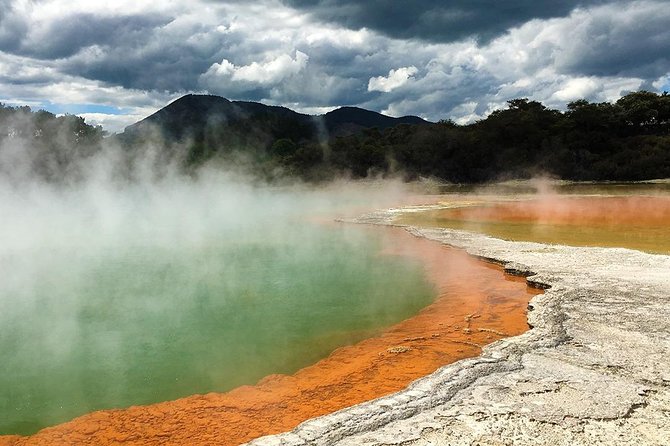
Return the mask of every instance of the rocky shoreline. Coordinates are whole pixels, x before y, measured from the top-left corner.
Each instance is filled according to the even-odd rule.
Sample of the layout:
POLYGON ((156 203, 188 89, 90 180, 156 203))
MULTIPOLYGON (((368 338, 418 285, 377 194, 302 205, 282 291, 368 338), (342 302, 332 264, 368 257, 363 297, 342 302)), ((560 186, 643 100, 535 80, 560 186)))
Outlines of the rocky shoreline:
MULTIPOLYGON (((530 284, 548 289, 545 293, 534 297, 529 306, 528 322, 532 329, 522 335, 501 340, 484 348, 481 356, 457 362, 413 383, 401 392, 305 422, 291 432, 250 441, 251 446, 282 445, 557 445, 665 445, 670 435, 670 257, 617 248, 583 248, 522 242, 511 242, 458 230, 406 227, 412 234, 463 249, 472 255, 503 264, 508 272, 526 276, 530 284)), ((359 223, 390 225, 399 210, 388 210, 367 215, 355 221, 359 223)))

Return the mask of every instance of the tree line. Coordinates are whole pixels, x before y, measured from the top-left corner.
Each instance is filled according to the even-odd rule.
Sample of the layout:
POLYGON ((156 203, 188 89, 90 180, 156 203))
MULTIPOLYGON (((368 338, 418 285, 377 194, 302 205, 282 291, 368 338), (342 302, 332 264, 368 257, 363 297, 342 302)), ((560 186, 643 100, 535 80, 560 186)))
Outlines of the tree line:
POLYGON ((284 139, 277 140, 270 151, 274 159, 297 174, 308 178, 333 172, 348 172, 355 178, 377 175, 400 174, 410 181, 425 176, 456 183, 475 183, 529 177, 540 174, 547 174, 570 180, 640 180, 670 177, 670 95, 641 91, 627 94, 615 102, 594 103, 584 100, 570 102, 564 112, 545 107, 542 103, 524 98, 510 100, 506 109, 493 111, 487 118, 468 125, 458 125, 448 119, 433 125, 399 125, 382 131, 372 128, 353 134, 332 138, 326 151, 312 141, 295 142, 284 139))
MULTIPOLYGON (((572 180, 620 181, 670 178, 670 94, 639 91, 627 94, 615 102, 594 103, 584 100, 569 102, 565 111, 551 109, 538 102, 523 98, 508 101, 507 108, 492 112, 488 117, 467 125, 458 125, 452 121, 405 123, 382 129, 357 124, 341 127, 355 130, 324 133, 319 125, 312 125, 309 117, 288 111, 253 105, 261 111, 244 118, 218 121, 207 116, 198 118, 203 124, 190 124, 190 138, 162 139, 163 149, 171 162, 177 157, 185 171, 191 171, 213 160, 240 168, 266 179, 289 176, 317 182, 344 175, 354 178, 373 176, 401 176, 408 180, 428 178, 457 183, 475 183, 529 177, 541 174, 572 180)), ((11 107, 0 104, 0 172, 7 175, 37 175, 52 181, 63 181, 77 176, 79 163, 103 150, 105 134, 101 127, 86 124, 82 118, 72 115, 58 116, 45 111, 32 112, 29 107, 11 107)), ((142 150, 147 138, 135 138, 132 143, 121 139, 109 145, 129 159, 142 150)), ((189 107, 166 126, 173 130, 185 122, 180 116, 196 116, 189 107)))
POLYGON ((0 175, 17 180, 39 178, 52 182, 63 182, 74 181, 83 174, 80 168, 82 162, 100 152, 105 131, 99 126, 92 126, 86 123, 83 118, 73 115, 56 116, 52 113, 42 110, 34 112, 28 106, 14 107, 0 104, 0 175))

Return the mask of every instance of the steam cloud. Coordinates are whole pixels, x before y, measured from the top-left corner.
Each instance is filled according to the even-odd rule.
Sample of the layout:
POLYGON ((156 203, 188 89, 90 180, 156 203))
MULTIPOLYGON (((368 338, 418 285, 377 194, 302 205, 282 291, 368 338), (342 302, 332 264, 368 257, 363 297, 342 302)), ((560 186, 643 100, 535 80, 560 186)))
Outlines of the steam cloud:
MULTIPOLYGON (((317 188, 294 182, 270 185, 240 173, 237 166, 206 165, 186 173, 181 167, 178 147, 167 147, 159 138, 150 141, 137 153, 127 153, 105 139, 99 146, 74 148, 67 145, 76 135, 69 126, 57 135, 56 151, 45 152, 35 141, 35 122, 29 116, 12 121, 0 143, 0 307, 0 347, 4 359, 0 369, 0 412, 13 414, 0 422, 0 434, 31 432, 88 411, 118 404, 119 399, 135 404, 184 396, 195 391, 178 380, 186 374, 199 376, 205 391, 249 383, 249 375, 242 381, 230 380, 226 367, 262 374, 292 370, 297 360, 282 353, 290 343, 299 346, 301 329, 305 337, 303 349, 319 356, 347 340, 346 329, 314 347, 314 326, 300 322, 284 340, 275 334, 283 320, 276 315, 288 311, 280 302, 263 302, 263 289, 272 288, 290 295, 302 271, 330 283, 341 275, 371 273, 370 281, 380 282, 384 268, 370 267, 373 251, 342 261, 349 251, 373 249, 367 235, 347 226, 337 226, 333 238, 319 224, 372 207, 390 206, 406 195, 405 187, 395 182, 353 184, 342 180, 317 188), (211 295, 221 295, 221 320, 205 314, 202 324, 211 324, 213 331, 225 329, 227 356, 190 332, 185 321, 211 309, 211 295), (146 350, 147 367, 163 368, 154 352, 167 350, 182 367, 177 375, 151 375, 135 362, 128 349, 129 341, 146 350), (258 351, 241 351, 245 337, 258 336, 258 351), (289 265, 256 284, 248 282, 281 264, 289 265), (274 359, 262 357, 270 339, 276 343, 274 359), (257 308, 256 315, 238 315, 240 304, 257 308), (60 367, 65 362, 80 364, 81 370, 60 367), (125 333, 109 321, 125 321, 125 333), (216 368, 197 359, 209 355, 216 368), (166 390, 161 396, 149 393, 158 387, 166 390), (103 382, 114 373, 125 378, 103 382), (145 387, 149 394, 129 394, 145 387), (225 274, 225 284, 216 278, 225 274), (143 380, 155 380, 150 387, 143 380)), ((382 325, 388 307, 418 304, 380 299, 356 320, 345 307, 332 309, 333 294, 315 292, 315 299, 323 299, 325 312, 347 313, 353 331, 377 317, 382 325)), ((408 280, 406 285, 386 279, 391 287, 406 287, 406 292, 419 295, 420 282, 408 280)), ((343 283, 340 287, 356 300, 358 285, 343 283)), ((391 293, 383 286, 378 293, 391 293)))

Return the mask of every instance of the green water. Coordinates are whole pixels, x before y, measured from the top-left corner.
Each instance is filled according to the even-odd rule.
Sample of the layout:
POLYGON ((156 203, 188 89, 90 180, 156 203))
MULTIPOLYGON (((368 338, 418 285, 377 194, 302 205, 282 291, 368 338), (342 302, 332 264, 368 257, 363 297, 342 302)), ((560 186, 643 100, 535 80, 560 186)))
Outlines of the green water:
MULTIPOLYGON (((26 242, 13 244, 6 232, 0 258, 3 275, 0 292, 0 434, 28 434, 94 410, 158 402, 197 393, 228 390, 243 384, 251 384, 271 373, 291 373, 324 357, 337 347, 366 338, 411 315, 430 302, 434 294, 418 262, 381 254, 381 230, 349 225, 319 225, 272 210, 273 199, 260 200, 267 216, 242 219, 245 224, 232 224, 235 218, 217 220, 223 214, 205 204, 168 214, 156 211, 170 207, 151 208, 150 225, 141 225, 142 215, 131 212, 133 224, 110 228, 95 222, 91 231, 80 225, 71 231, 73 222, 84 218, 47 219, 26 242), (207 229, 183 234, 182 228, 192 228, 205 219, 207 229), (189 211, 194 211, 200 219, 188 220, 189 211), (119 227, 127 228, 120 236, 119 227)), ((125 204, 105 203, 104 209, 126 209, 125 204)), ((21 226, 16 224, 13 235, 20 234, 21 226)))

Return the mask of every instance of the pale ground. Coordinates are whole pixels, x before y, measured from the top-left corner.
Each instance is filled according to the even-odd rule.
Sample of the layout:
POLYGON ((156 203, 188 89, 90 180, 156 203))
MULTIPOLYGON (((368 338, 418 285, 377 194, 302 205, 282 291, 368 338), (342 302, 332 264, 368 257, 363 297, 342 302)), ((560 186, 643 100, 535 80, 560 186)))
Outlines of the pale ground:
MULTIPOLYGON (((520 336, 503 340, 486 347, 480 357, 457 362, 413 383, 404 391, 303 423, 292 432, 255 440, 249 445, 450 445, 556 445, 670 445, 670 257, 614 248, 581 248, 520 242, 510 242, 455 230, 407 228, 417 235, 465 249, 474 255, 503 262, 508 270, 531 275, 527 280, 552 287, 531 301, 528 319, 532 329, 520 336)), ((395 211, 384 211, 359 218, 362 223, 389 224, 395 211)))

